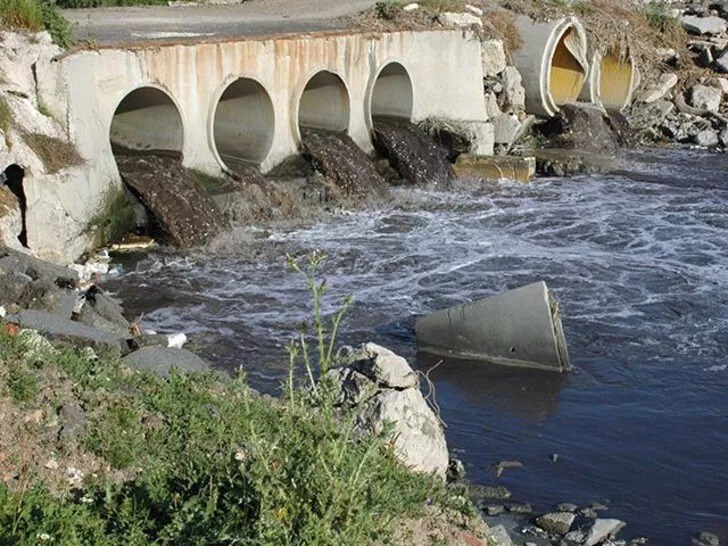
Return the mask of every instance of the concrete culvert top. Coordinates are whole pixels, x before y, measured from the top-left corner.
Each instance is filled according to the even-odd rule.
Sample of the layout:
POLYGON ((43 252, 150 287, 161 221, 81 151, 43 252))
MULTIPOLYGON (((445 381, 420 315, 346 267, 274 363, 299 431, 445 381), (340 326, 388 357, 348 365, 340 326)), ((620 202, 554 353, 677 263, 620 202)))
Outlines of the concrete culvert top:
POLYGON ((372 90, 370 106, 371 118, 382 117, 392 117, 411 120, 413 108, 413 87, 411 79, 403 64, 392 62, 383 67, 378 74, 372 90))
POLYGON ((308 81, 299 102, 298 109, 298 122, 299 128, 323 129, 342 132, 347 131, 349 124, 350 109, 348 92, 342 79, 337 75, 328 71, 320 71, 308 81))
POLYGON ((135 90, 126 95, 117 108, 113 117, 110 130, 110 137, 112 144, 135 150, 164 150, 182 152, 184 133, 182 119, 177 107, 172 99, 166 92, 154 87, 143 87, 135 90))
POLYGON ((215 109, 213 128, 214 145, 221 161, 228 168, 234 170, 239 166, 260 166, 269 153, 274 138, 274 110, 272 100, 262 85, 256 81, 248 78, 239 78, 231 83, 223 92, 215 109))

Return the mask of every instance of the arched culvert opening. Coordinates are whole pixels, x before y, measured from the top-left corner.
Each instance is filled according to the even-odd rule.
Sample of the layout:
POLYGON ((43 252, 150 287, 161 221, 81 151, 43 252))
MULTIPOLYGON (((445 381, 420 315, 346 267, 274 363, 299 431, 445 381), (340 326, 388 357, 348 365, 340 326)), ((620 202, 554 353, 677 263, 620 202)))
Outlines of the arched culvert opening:
POLYGON ((413 88, 411 79, 404 66, 396 62, 388 63, 379 73, 372 90, 370 108, 371 118, 388 117, 411 120, 413 108, 413 88))
POLYGON ((117 108, 111 124, 110 135, 111 142, 114 147, 131 150, 153 150, 181 152, 183 143, 183 126, 180 114, 173 100, 162 90, 152 87, 141 87, 126 95, 117 108))
POLYGON ((298 121, 299 129, 321 129, 333 131, 344 132, 348 129, 350 112, 348 92, 341 78, 332 72, 322 71, 312 77, 307 84, 299 101, 298 114, 298 121))
POLYGON ((621 111, 631 103, 636 73, 629 51, 622 52, 619 48, 613 48, 601 57, 599 64, 599 75, 598 79, 599 91, 599 98, 606 111, 616 112, 621 111))
POLYGON ((570 17, 547 22, 536 22, 525 16, 516 17, 514 23, 522 39, 522 46, 513 53, 513 60, 521 75, 526 94, 526 109, 529 113, 551 117, 557 112, 560 105, 578 100, 588 73, 586 35, 582 25, 576 18, 570 17))
POLYGON ((214 144, 222 162, 231 170, 244 166, 259 166, 267 156, 273 142, 274 130, 274 109, 270 97, 261 84, 249 78, 239 78, 230 84, 223 93, 216 107, 213 124, 214 144))

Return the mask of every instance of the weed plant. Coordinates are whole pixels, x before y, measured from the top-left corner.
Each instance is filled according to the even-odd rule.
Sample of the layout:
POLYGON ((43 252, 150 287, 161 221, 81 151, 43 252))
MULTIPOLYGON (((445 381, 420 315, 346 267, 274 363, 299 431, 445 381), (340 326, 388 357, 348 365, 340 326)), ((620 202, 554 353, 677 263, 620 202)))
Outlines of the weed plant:
MULTIPOLYGON (((398 519, 419 514, 428 503, 463 507, 462 498, 453 496, 440 481, 429 476, 411 473, 396 462, 390 447, 390 436, 353 435, 350 416, 333 413, 329 388, 317 379, 317 366, 323 374, 335 361, 336 333, 350 300, 328 320, 321 311, 327 284, 317 276, 325 257, 317 252, 301 263, 289 258, 289 267, 302 276, 313 296, 312 332, 301 330, 289 348, 290 370, 281 400, 259 395, 247 387, 244 374, 224 383, 212 374, 172 375, 167 379, 129 370, 113 355, 99 357, 72 350, 48 350, 29 359, 27 341, 0 332, 0 370, 15 366, 25 374, 52 369, 55 377, 72 382, 74 395, 85 410, 88 425, 77 449, 95 454, 127 477, 119 481, 103 475, 87 477, 81 489, 70 492, 56 491, 44 484, 38 471, 20 476, 15 485, 0 483, 0 546, 45 544, 110 546, 219 544, 262 545, 366 545, 378 540, 388 544, 390 526, 398 519), (297 366, 303 366, 304 385, 296 385, 297 366)), ((26 407, 33 407, 36 388, 12 386, 6 373, 0 375, 0 392, 17 391, 26 407)))
POLYGON ((9 29, 34 32, 38 32, 44 29, 48 31, 55 43, 64 48, 70 47, 73 42, 72 25, 61 14, 55 3, 41 0, 0 0, 0 27, 9 29))

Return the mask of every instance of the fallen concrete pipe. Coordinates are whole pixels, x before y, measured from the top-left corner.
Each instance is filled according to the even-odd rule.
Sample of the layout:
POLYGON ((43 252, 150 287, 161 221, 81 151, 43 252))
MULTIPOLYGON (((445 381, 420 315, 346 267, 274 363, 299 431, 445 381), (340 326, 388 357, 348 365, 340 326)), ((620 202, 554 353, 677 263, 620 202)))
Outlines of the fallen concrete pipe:
POLYGON ((568 17, 548 22, 536 22, 526 16, 520 16, 513 20, 522 40, 522 46, 511 54, 514 64, 522 76, 522 83, 526 92, 526 111, 531 114, 550 117, 558 111, 560 105, 577 100, 587 77, 588 71, 586 34, 583 27, 576 17, 568 17))
POLYGON ((579 97, 580 100, 602 106, 607 112, 621 112, 631 104, 634 92, 638 85, 639 79, 639 73, 632 57, 628 50, 623 50, 619 47, 614 47, 604 51, 595 53, 592 58, 586 82, 579 97))
POLYGON ((421 351, 467 359, 481 360, 500 365, 541 369, 563 372, 571 369, 566 342, 562 329, 558 302, 544 282, 540 281, 497 296, 441 310, 418 319, 415 326, 418 344, 421 351))

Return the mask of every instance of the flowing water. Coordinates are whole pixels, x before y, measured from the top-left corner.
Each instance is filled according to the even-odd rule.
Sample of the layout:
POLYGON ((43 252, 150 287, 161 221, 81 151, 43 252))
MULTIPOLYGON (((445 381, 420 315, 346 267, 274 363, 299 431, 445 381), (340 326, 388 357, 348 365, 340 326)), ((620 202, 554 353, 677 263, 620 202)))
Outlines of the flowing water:
POLYGON ((330 291, 328 311, 347 293, 357 302, 344 326, 343 342, 356 343, 372 340, 392 348, 425 369, 433 360, 417 353, 411 325, 416 315, 544 279, 560 298, 574 372, 567 376, 490 369, 478 364, 445 362, 432 372, 450 446, 465 462, 471 481, 504 486, 542 512, 558 502, 607 502, 606 516, 627 520, 626 536, 649 535, 655 544, 687 544, 695 531, 711 531, 728 541, 728 155, 675 150, 642 152, 624 160, 624 174, 543 180, 524 186, 511 183, 467 184, 451 190, 396 189, 386 208, 336 215, 322 223, 289 231, 241 229, 220 238, 202 254, 157 253, 123 260, 120 274, 106 284, 121 295, 129 313, 145 313, 143 324, 161 331, 185 330, 206 357, 224 369, 243 366, 255 387, 274 392, 285 369, 284 345, 307 315, 308 296, 299 279, 285 270, 285 256, 322 248, 330 255, 326 275, 330 291), (525 464, 496 478, 487 467, 500 459, 517 459, 525 464))

